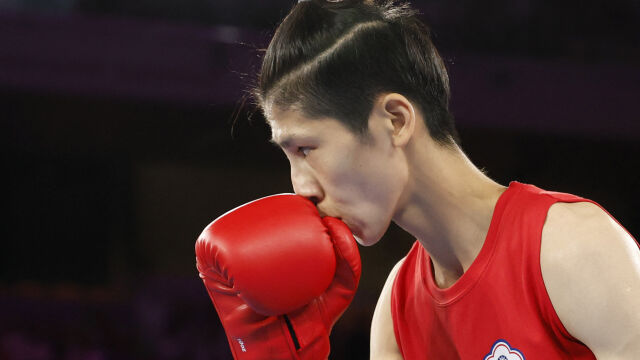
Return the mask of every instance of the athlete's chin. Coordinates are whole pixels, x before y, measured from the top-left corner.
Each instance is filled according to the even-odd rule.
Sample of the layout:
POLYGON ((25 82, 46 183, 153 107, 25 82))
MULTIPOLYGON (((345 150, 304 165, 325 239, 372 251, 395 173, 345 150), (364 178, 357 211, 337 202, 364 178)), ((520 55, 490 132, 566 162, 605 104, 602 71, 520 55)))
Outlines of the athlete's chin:
POLYGON ((378 242, 382 237, 386 231, 386 227, 382 228, 378 226, 371 226, 374 225, 368 222, 359 221, 355 219, 342 219, 349 228, 358 244, 365 246, 371 246, 378 242))
POLYGON ((384 232, 378 234, 378 232, 364 231, 360 231, 356 230, 353 234, 355 239, 360 245, 368 247, 373 245, 377 243, 381 239, 384 232))
POLYGON ((369 246, 371 245, 371 241, 369 237, 367 236, 366 232, 363 232, 361 228, 354 226, 350 227, 350 228, 355 239, 357 243, 358 243, 363 246, 369 246))

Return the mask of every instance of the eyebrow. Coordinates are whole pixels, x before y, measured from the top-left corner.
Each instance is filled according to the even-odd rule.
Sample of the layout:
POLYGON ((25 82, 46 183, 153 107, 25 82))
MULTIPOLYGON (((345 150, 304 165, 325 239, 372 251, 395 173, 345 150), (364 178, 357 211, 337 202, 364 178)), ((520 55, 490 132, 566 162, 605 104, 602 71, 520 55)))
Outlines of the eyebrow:
POLYGON ((272 138, 269 139, 269 142, 275 146, 278 147, 285 148, 289 147, 292 141, 292 138, 290 137, 286 137, 285 139, 279 142, 272 138))

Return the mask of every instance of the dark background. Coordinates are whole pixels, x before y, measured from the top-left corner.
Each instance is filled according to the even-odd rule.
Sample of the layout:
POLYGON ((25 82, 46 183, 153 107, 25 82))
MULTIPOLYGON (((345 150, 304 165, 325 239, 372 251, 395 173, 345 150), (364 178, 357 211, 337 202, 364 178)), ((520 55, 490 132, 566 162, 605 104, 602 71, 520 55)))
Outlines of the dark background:
MULTIPOLYGON (((287 159, 267 141, 269 134, 260 116, 247 104, 241 107, 247 84, 259 63, 257 48, 266 47, 274 27, 293 5, 293 1, 149 0, 17 0, 0 2, 0 118, 5 189, 0 256, 0 359, 230 359, 224 332, 195 269, 194 242, 203 227, 224 211, 264 195, 291 191, 287 159), (231 122, 239 118, 233 133, 231 122)), ((598 201, 636 237, 640 234, 640 213, 635 207, 640 199, 640 118, 637 107, 640 96, 640 2, 632 0, 600 1, 437 1, 414 1, 434 30, 434 38, 450 70, 453 107, 465 150, 474 162, 502 185, 514 179, 551 190, 574 193, 598 201)), ((362 250, 363 276, 355 301, 332 331, 332 359, 367 359, 370 320, 377 296, 391 267, 408 251, 413 239, 393 225, 379 244, 362 250)))

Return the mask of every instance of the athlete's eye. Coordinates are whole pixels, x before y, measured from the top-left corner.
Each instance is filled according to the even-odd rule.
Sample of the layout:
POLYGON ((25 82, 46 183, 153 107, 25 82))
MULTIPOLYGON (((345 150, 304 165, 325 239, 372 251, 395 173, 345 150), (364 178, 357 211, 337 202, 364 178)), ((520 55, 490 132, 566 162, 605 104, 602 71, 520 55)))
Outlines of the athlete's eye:
POLYGON ((297 149, 298 153, 302 154, 304 157, 308 156, 308 155, 311 150, 311 148, 309 147, 298 147, 297 149))

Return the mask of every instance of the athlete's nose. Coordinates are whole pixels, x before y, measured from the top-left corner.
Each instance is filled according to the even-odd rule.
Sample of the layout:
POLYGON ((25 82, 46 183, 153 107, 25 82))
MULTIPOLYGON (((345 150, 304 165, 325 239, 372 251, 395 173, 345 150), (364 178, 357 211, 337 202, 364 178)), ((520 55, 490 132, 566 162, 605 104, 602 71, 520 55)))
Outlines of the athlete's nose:
POLYGON ((291 162, 291 179, 293 187, 295 193, 308 199, 317 204, 322 201, 323 195, 322 189, 320 185, 312 172, 305 163, 291 162))

